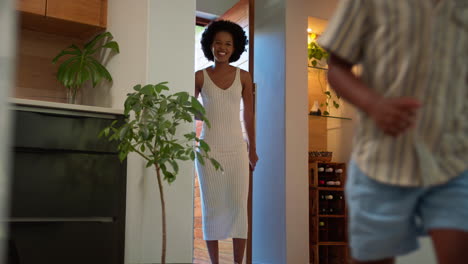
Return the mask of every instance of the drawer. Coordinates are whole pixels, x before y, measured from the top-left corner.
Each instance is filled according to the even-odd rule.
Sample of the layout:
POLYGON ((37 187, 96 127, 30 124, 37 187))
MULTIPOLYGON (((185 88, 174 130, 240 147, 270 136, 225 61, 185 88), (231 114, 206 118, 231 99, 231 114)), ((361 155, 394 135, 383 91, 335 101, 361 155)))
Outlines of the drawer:
POLYGON ((117 141, 110 142, 105 138, 98 138, 100 131, 111 124, 114 120, 110 119, 82 116, 72 116, 57 114, 35 112, 23 111, 15 111, 14 122, 15 129, 14 138, 14 146, 19 147, 49 149, 70 150, 83 151, 108 152, 116 153, 117 149, 117 141))
POLYGON ((28 149, 16 149, 14 155, 11 200, 11 217, 109 217, 116 217, 119 213, 119 207, 125 205, 125 183, 125 177, 126 165, 119 160, 116 154, 69 153, 58 151, 35 151, 28 149))

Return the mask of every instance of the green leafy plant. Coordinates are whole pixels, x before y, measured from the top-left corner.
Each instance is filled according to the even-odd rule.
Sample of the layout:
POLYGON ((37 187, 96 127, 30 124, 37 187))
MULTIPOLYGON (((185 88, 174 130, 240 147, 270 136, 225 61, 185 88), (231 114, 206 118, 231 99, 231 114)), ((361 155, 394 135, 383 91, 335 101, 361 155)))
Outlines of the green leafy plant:
POLYGON ((113 36, 109 31, 104 33, 100 34, 85 44, 82 49, 73 44, 61 51, 51 62, 55 64, 61 58, 65 56, 68 58, 60 64, 57 72, 56 79, 68 89, 70 103, 76 103, 76 95, 86 81, 91 81, 94 88, 104 79, 108 81, 112 81, 112 77, 106 68, 95 57, 104 49, 110 49, 112 52, 119 53, 119 46, 117 42, 113 40, 113 36))
MULTIPOLYGON (((315 40, 312 40, 308 45, 308 59, 311 67, 326 70, 326 68, 322 68, 318 67, 319 63, 329 58, 329 54, 326 50, 319 46, 315 40)), ((328 90, 324 90, 322 83, 320 80, 320 71, 319 73, 318 80, 322 89, 322 90, 326 97, 325 102, 319 105, 326 108, 322 113, 322 115, 330 115, 330 107, 335 107, 333 108, 339 109, 340 105, 339 102, 340 96, 337 95, 328 90), (335 96, 333 96, 336 95, 336 99, 335 96)))
POLYGON ((169 89, 164 82, 155 85, 151 84, 143 86, 139 85, 134 86, 135 92, 128 94, 124 106, 125 122, 117 127, 117 121, 113 122, 110 126, 102 130, 99 136, 105 136, 111 141, 119 141, 118 147, 120 160, 124 160, 130 152, 136 153, 146 160, 146 167, 153 167, 156 173, 162 211, 162 246, 161 263, 165 263, 166 249, 166 210, 162 183, 165 179, 169 183, 175 182, 179 169, 178 161, 197 160, 203 165, 208 161, 217 169, 222 169, 221 165, 214 159, 209 156, 210 148, 206 142, 198 138, 194 132, 176 136, 177 127, 184 123, 192 123, 195 115, 209 126, 211 125, 205 116, 205 109, 194 97, 185 92, 171 94, 163 93, 169 89))
POLYGON ((308 58, 311 65, 311 66, 316 67, 317 67, 318 63, 322 61, 322 59, 326 59, 329 57, 329 53, 318 45, 316 42, 317 41, 311 41, 308 45, 308 58))
POLYGON ((326 94, 326 99, 324 103, 321 104, 322 108, 324 106, 328 109, 323 111, 323 115, 330 115, 330 106, 332 106, 337 109, 339 109, 340 105, 338 99, 339 101, 340 97, 339 95, 336 95, 337 99, 334 99, 334 97, 331 91, 324 91, 325 96, 326 94))

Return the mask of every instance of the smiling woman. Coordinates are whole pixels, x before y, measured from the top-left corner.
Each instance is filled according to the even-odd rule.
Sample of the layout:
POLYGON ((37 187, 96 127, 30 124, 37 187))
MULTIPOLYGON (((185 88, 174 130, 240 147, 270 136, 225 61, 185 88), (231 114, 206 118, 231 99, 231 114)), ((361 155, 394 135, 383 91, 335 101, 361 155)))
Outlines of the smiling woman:
POLYGON ((248 232, 247 201, 249 186, 249 164, 252 171, 258 159, 256 152, 255 135, 253 125, 253 102, 252 81, 249 73, 229 64, 238 60, 245 49, 247 38, 242 28, 237 24, 223 19, 212 23, 206 28, 202 36, 201 43, 202 49, 206 59, 213 61, 214 65, 196 72, 195 79, 195 97, 202 96, 206 111, 206 115, 212 126, 203 125, 200 137, 210 144, 213 153, 222 164, 224 172, 219 174, 208 164, 196 163, 201 195, 202 223, 203 238, 206 242, 211 262, 219 263, 219 246, 218 241, 230 238, 233 240, 234 262, 242 263, 248 232), (245 121, 246 135, 244 139, 240 117, 240 105, 241 99, 244 103, 243 116, 245 121))

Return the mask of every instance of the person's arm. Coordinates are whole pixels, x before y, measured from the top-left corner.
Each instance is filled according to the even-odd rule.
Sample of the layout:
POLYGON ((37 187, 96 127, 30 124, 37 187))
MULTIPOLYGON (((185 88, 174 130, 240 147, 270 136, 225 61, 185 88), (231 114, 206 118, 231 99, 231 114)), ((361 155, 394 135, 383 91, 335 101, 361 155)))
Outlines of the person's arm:
POLYGON ((414 125, 417 109, 421 106, 417 99, 407 97, 387 98, 380 95, 365 85, 357 76, 352 73, 351 69, 353 65, 342 59, 332 53, 330 57, 328 75, 329 83, 336 93, 371 117, 379 128, 385 133, 395 137, 406 131, 414 125))
MULTIPOLYGON (((195 86, 194 97, 198 99, 198 97, 201 91, 203 85, 204 79, 203 72, 200 70, 195 73, 195 86)), ((199 116, 195 115, 195 119, 197 120, 201 120, 199 116)))
POLYGON ((251 77, 249 73, 245 71, 241 71, 242 91, 242 95, 244 106, 243 116, 244 118, 245 128, 247 133, 248 139, 249 159, 252 170, 254 170, 256 164, 258 160, 256 149, 256 143, 254 122, 253 101, 253 85, 251 77))
POLYGON ((194 95, 197 99, 201 91, 203 84, 204 80, 203 73, 201 70, 195 73, 195 91, 194 95))

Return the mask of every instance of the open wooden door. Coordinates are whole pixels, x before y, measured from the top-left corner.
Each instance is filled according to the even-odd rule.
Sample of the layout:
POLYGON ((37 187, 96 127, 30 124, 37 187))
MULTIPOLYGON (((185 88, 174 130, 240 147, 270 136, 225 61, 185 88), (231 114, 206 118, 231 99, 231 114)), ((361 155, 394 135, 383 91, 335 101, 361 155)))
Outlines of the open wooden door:
MULTIPOLYGON (((248 70, 253 78, 253 48, 254 40, 253 36, 254 14, 254 0, 239 0, 236 4, 217 19, 229 20, 238 24, 242 27, 248 36, 249 44, 247 52, 243 54, 239 60, 235 63, 233 65, 245 70, 248 70)), ((208 254, 205 243, 203 240, 201 228, 201 215, 198 180, 195 176, 195 201, 194 236, 194 255, 193 262, 200 264, 210 263, 208 254)), ((248 206, 249 216, 249 227, 248 238, 245 256, 245 264, 252 264, 252 198, 252 173, 250 173, 250 182, 248 206)), ((232 263, 233 259, 232 252, 232 241, 220 241, 219 246, 219 255, 220 263, 232 263)), ((210 22, 197 19, 197 24, 202 25, 210 22)), ((200 132, 201 128, 201 123, 197 127, 197 132, 200 132)), ((255 84, 254 87, 254 103, 255 99, 255 84)))
MULTIPOLYGON (((256 120, 256 103, 257 93, 256 86, 254 78, 254 26, 255 4, 255 0, 248 0, 249 31, 248 30, 249 38, 249 71, 252 77, 254 83, 253 87, 254 103, 254 120, 256 120)), ((246 264, 252 264, 252 234, 253 236, 252 228, 253 224, 252 220, 253 210, 253 204, 252 200, 253 194, 253 174, 254 173, 250 172, 249 185, 248 211, 248 221, 249 225, 248 238, 246 252, 246 264)))

